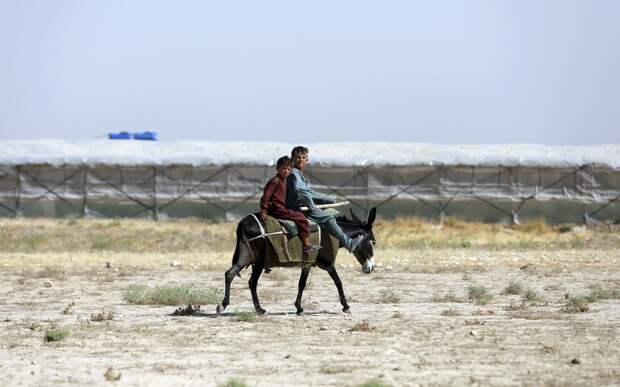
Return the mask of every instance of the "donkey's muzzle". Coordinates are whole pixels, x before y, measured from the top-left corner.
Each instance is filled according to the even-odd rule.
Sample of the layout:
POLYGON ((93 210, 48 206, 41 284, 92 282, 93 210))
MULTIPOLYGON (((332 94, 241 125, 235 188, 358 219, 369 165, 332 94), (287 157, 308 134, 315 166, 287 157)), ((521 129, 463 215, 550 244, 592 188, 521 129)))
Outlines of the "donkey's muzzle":
POLYGON ((364 273, 368 274, 373 271, 375 266, 374 259, 370 258, 372 259, 367 259, 364 263, 362 268, 364 273))

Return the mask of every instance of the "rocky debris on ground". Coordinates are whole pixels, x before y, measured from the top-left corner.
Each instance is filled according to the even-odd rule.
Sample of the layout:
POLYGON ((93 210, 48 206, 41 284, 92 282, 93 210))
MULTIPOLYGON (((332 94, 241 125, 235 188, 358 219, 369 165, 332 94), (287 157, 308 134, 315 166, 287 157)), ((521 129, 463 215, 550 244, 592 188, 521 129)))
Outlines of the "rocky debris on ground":
POLYGON ((193 306, 188 304, 186 307, 181 307, 175 310, 172 314, 174 316, 181 316, 192 315, 202 312, 200 311, 200 307, 199 305, 193 306))

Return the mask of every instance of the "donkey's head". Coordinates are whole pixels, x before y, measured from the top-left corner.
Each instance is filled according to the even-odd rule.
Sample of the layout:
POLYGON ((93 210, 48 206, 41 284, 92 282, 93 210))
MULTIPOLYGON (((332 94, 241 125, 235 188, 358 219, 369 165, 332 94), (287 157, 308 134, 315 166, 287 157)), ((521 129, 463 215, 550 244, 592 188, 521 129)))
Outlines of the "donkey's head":
POLYGON ((369 213, 368 219, 365 221, 360 220, 351 209, 352 223, 356 225, 358 230, 355 234, 358 235, 362 234, 364 237, 362 241, 353 252, 354 255, 358 261, 362 266, 363 272, 367 274, 373 271, 375 266, 374 259, 374 246, 376 242, 372 228, 374 222, 376 217, 376 207, 373 207, 369 213))

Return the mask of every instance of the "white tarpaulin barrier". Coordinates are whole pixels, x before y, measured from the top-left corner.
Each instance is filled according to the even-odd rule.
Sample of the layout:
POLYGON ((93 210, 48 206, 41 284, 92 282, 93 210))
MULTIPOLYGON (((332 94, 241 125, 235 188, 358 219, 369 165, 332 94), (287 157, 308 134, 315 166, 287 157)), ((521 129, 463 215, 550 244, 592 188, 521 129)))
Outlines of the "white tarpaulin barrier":
MULTIPOLYGON (((362 212, 378 205, 381 216, 414 215, 433 218, 448 216, 487 221, 516 221, 527 218, 541 217, 553 222, 616 221, 620 218, 620 145, 583 146, 499 145, 473 145, 451 146, 411 143, 317 143, 304 145, 310 148, 310 162, 306 173, 317 190, 350 200, 352 209, 362 212)), ((288 154, 295 144, 256 142, 226 142, 186 141, 153 143, 105 140, 82 142, 39 140, 0 142, 0 216, 43 216, 60 217, 93 216, 111 217, 122 216, 236 218, 256 210, 264 184, 274 173, 273 165, 280 156, 288 154)))

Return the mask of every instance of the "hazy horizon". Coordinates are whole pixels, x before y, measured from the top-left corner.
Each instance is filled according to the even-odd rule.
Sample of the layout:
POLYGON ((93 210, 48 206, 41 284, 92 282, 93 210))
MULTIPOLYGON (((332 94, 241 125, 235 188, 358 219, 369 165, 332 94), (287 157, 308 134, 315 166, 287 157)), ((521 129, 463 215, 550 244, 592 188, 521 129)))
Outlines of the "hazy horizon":
POLYGON ((331 142, 411 142, 441 144, 497 144, 588 145, 620 143, 620 53, 618 46, 620 3, 612 0, 582 1, 476 1, 457 0, 434 2, 391 1, 379 4, 367 1, 317 2, 302 4, 279 1, 226 3, 191 1, 176 3, 142 0, 129 2, 117 1, 0 2, 0 45, 4 59, 0 63, 0 140, 39 139, 92 140, 109 132, 150 130, 158 132, 160 140, 271 141, 290 143, 331 142))

